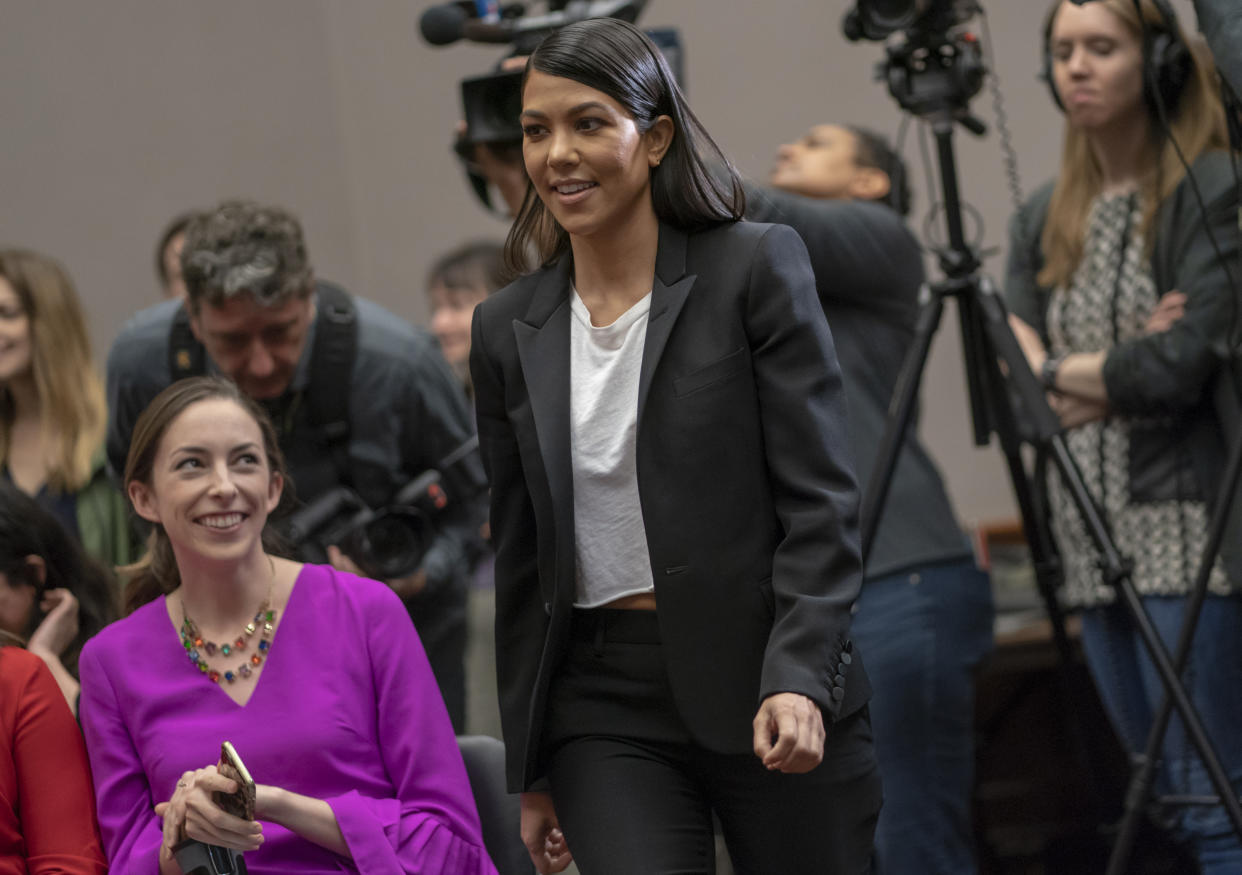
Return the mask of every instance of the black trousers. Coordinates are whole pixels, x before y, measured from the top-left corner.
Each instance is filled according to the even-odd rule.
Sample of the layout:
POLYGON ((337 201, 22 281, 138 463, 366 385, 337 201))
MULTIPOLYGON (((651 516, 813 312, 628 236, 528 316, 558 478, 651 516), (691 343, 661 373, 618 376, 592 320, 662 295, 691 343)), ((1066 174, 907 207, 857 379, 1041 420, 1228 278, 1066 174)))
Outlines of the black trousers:
POLYGON ((715 870, 712 812, 718 817, 737 875, 786 875, 830 873, 853 875, 870 871, 873 835, 882 797, 866 708, 830 727, 822 764, 807 774, 791 775, 768 771, 753 753, 725 754, 704 749, 692 741, 675 708, 664 670, 656 615, 652 612, 599 609, 575 612, 571 648, 551 688, 547 724, 549 779, 557 816, 582 875, 711 875, 715 870))

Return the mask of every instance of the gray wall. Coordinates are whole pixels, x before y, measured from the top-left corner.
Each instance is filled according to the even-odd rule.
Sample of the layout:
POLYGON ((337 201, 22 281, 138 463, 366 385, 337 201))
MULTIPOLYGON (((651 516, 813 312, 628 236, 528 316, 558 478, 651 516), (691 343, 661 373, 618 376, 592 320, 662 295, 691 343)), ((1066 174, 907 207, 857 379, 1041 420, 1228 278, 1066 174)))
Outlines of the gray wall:
MULTIPOLYGON (((417 322, 426 316, 422 277, 436 254, 468 237, 502 237, 506 226, 475 204, 449 151, 461 77, 486 72, 502 53, 493 48, 463 44, 434 50, 420 42, 416 21, 427 3, 302 0, 190 2, 186 0, 0 1, 0 245, 25 245, 55 255, 68 264, 88 309, 98 360, 128 314, 156 300, 152 246, 166 219, 184 209, 238 194, 285 204, 302 216, 317 271, 417 322)), ((884 52, 877 43, 847 44, 838 31, 845 0, 775 0, 765 3, 724 3, 717 0, 652 0, 641 24, 682 29, 689 93, 698 115, 747 174, 763 177, 777 146, 817 121, 848 120, 895 134, 901 115, 872 71, 884 52)), ((970 441, 957 335, 950 309, 925 379, 923 429, 967 522, 1013 515, 1008 484, 996 450, 975 450, 970 441)), ((985 0, 1006 104, 1026 188, 1052 174, 1061 124, 1036 74, 1042 1, 985 0)), ((998 278, 1003 269, 1004 227, 1011 210, 996 129, 980 140, 963 131, 956 137, 963 198, 976 206, 983 225, 970 224, 990 253, 986 268, 998 278)), ((930 204, 919 148, 919 126, 911 125, 905 147, 916 190, 916 228, 930 204)), ((992 97, 985 90, 971 107, 992 126, 992 97)), ((1187 22, 1189 2, 1177 0, 1187 22)))

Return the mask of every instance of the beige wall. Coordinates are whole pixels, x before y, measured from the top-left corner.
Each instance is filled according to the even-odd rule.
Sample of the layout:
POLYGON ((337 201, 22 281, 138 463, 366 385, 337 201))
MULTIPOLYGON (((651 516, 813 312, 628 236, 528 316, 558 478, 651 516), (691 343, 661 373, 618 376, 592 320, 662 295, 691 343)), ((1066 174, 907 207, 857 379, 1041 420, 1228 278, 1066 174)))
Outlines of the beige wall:
MULTIPOLYGON (((56 255, 70 267, 85 301, 99 360, 127 315, 156 299, 152 245, 166 219, 186 208, 238 194, 283 203, 303 217, 316 270, 418 322, 426 317, 421 278, 435 255, 466 238, 503 235, 506 226, 474 204, 448 147, 458 110, 457 83, 464 76, 485 72, 502 54, 494 48, 460 44, 435 50, 421 43, 416 24, 426 3, 295 0, 192 2, 188 0, 0 0, 0 245, 25 245, 56 255)), ((901 113, 871 72, 884 53, 879 44, 846 44, 838 31, 845 0, 779 0, 736 4, 714 0, 652 0, 641 24, 680 27, 685 44, 689 96, 700 117, 747 174, 764 176, 776 146, 818 120, 847 120, 895 134, 901 113)), ((1012 515, 1012 499, 997 452, 971 448, 954 320, 950 310, 925 379, 923 429, 967 521, 1012 515)), ((1042 1, 986 0, 1001 81, 1026 189, 1053 173, 1060 121, 1036 77, 1042 1)), ((981 140, 962 131, 957 138, 963 198, 976 206, 983 222, 969 227, 991 254, 986 267, 998 279, 1003 270, 1004 227, 1011 210, 995 127, 981 140)), ((918 147, 918 126, 911 126, 905 149, 917 194, 915 226, 920 229, 930 200, 918 147)), ((986 90, 971 103, 976 114, 993 123, 992 99, 986 90)), ((1187 22, 1188 0, 1177 0, 1187 22)))

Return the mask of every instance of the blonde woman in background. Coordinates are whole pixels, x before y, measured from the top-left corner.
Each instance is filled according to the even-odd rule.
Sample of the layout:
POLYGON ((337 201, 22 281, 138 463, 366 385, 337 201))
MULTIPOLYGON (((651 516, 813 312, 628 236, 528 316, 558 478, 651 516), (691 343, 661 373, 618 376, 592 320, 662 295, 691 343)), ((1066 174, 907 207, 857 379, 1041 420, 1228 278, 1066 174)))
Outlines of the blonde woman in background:
POLYGON ((104 468, 105 402, 102 382, 93 363, 91 347, 80 303, 69 275, 60 263, 44 255, 23 249, 0 249, 0 474, 50 511, 83 545, 89 555, 111 568, 137 558, 123 498, 110 482, 104 468))
MULTIPOLYGON (((1207 536, 1208 509, 1216 499, 1225 455, 1224 424, 1236 416, 1239 397, 1227 383, 1224 363, 1239 322, 1237 292, 1226 266, 1238 263, 1238 193, 1225 144, 1224 117, 1211 64, 1188 42, 1165 0, 1142 0, 1140 16, 1131 0, 1107 0, 1082 6, 1060 1, 1049 13, 1043 39, 1046 75, 1067 123, 1058 179, 1035 194, 1014 219, 1007 290, 1015 333, 1062 422, 1068 446, 1123 555, 1133 563, 1133 583, 1167 647, 1173 649, 1207 536)), ((1128 615, 1118 605, 1076 508, 1055 477, 1048 484, 1052 525, 1064 569, 1063 603, 1082 612, 1082 638, 1087 664, 1118 734, 1131 753, 1142 751, 1164 689, 1128 615)), ((1242 787, 1242 596, 1242 536, 1234 530, 1213 573, 1183 680, 1235 788, 1242 787)), ((1242 851, 1221 806, 1180 806, 1168 812, 1176 834, 1189 845, 1205 873, 1242 872, 1242 851)), ((1178 717, 1174 717, 1165 738, 1157 791, 1205 796, 1214 792, 1178 717)))

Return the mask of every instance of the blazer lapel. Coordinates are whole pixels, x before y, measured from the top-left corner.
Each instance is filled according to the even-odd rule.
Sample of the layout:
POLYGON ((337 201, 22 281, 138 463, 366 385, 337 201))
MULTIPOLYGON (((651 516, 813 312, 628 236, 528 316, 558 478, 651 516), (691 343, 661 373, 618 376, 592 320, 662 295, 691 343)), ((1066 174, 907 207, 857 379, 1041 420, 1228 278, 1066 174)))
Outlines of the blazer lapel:
POLYGON ((696 275, 686 275, 687 234, 661 223, 655 276, 653 280, 652 300, 640 374, 638 401, 638 426, 641 430, 643 414, 654 374, 680 312, 696 279, 696 275))
POLYGON ((571 258, 567 255, 540 280, 524 320, 513 320, 513 330, 534 421, 537 440, 547 479, 558 529, 569 536, 568 544, 572 545, 572 472, 570 454, 570 402, 569 299, 571 258))

